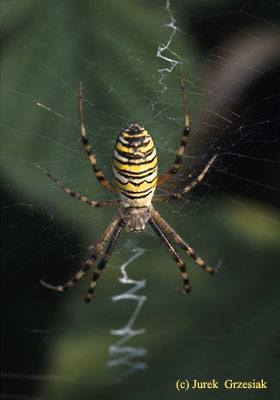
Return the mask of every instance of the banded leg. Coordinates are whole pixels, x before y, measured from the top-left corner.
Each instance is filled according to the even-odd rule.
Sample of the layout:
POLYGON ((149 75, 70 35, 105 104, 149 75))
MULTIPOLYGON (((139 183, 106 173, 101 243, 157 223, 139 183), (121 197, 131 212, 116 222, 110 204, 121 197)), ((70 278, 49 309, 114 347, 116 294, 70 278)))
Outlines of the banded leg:
POLYGON ((49 284, 42 280, 39 282, 44 286, 49 289, 50 289, 62 292, 72 287, 76 282, 82 278, 91 266, 102 250, 104 248, 105 244, 112 234, 118 224, 120 220, 119 211, 114 217, 109 225, 105 231, 101 239, 97 244, 93 253, 89 257, 84 264, 81 270, 71 279, 63 285, 55 286, 49 284))
POLYGON ((88 291, 85 298, 85 302, 88 303, 91 301, 96 286, 97 280, 98 280, 108 261, 117 242, 121 232, 124 226, 124 221, 120 220, 113 233, 110 241, 106 250, 97 267, 97 268, 94 272, 88 291))
POLYGON ((98 166, 95 156, 93 154, 91 145, 90 145, 88 137, 86 136, 86 132, 84 123, 82 107, 82 85, 80 81, 78 88, 79 104, 80 123, 81 129, 81 134, 84 147, 87 154, 90 162, 92 166, 97 179, 101 184, 109 190, 115 193, 117 193, 116 187, 112 185, 105 177, 98 166))
POLYGON ((196 178, 189 184, 177 193, 171 194, 165 194, 157 196, 154 196, 153 201, 166 201, 174 199, 179 199, 184 195, 191 190, 200 183, 213 163, 217 157, 217 155, 214 155, 207 164, 197 178, 196 178))
POLYGON ((70 189, 66 187, 55 177, 36 163, 34 163, 35 165, 45 173, 46 173, 49 178, 54 182, 65 192, 76 199, 77 199, 93 207, 107 207, 117 205, 119 205, 120 200, 114 200, 104 201, 98 202, 91 200, 85 196, 81 195, 78 193, 74 192, 70 189))
POLYGON ((184 262, 180 257, 165 235, 154 220, 152 218, 149 220, 149 224, 151 225, 155 232, 159 237, 164 245, 167 249, 169 253, 172 258, 177 264, 180 270, 184 286, 184 290, 180 291, 184 294, 189 293, 191 290, 190 284, 187 271, 186 266, 184 262))
POLYGON ((166 174, 159 178, 157 182, 157 186, 159 186, 163 184, 173 176, 174 176, 180 167, 182 163, 182 158, 184 151, 190 132, 189 116, 188 109, 186 93, 184 85, 183 78, 182 74, 180 72, 180 83, 181 85, 184 104, 184 114, 185 116, 183 133, 181 138, 181 142, 177 153, 175 161, 170 169, 166 174))
POLYGON ((199 265, 207 272, 213 275, 214 275, 218 272, 219 266, 215 269, 210 266, 203 261, 200 257, 196 255, 195 251, 182 239, 179 235, 160 215, 156 210, 153 210, 152 215, 152 216, 157 223, 173 238, 175 242, 179 244, 182 249, 185 250, 188 255, 199 265))

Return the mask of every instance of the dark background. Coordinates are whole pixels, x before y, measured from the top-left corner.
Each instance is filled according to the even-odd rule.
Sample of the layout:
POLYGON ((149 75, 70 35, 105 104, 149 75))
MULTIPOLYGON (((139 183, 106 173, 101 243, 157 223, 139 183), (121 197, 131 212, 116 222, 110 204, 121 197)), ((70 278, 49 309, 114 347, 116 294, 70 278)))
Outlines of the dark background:
POLYGON ((277 47, 279 30, 276 22, 280 7, 274 2, 216 1, 171 2, 171 11, 181 32, 177 31, 165 56, 183 62, 162 76, 166 90, 162 91, 160 69, 170 67, 169 63, 156 56, 158 45, 167 43, 172 30, 165 26, 171 21, 164 2, 125 1, 39 2, 35 1, 15 2, 2 1, 1 6, 2 40, 2 124, 2 305, 2 397, 12 399, 138 398, 173 398, 186 395, 177 392, 175 384, 178 379, 219 380, 221 390, 191 391, 186 394, 191 397, 274 399, 279 392, 278 298, 279 264, 279 63, 277 47), (222 259, 222 268, 215 278, 200 270, 185 254, 193 292, 184 298, 168 287, 182 285, 177 267, 150 230, 140 235, 124 233, 99 283, 93 302, 87 306, 83 301, 90 276, 64 294, 47 291, 38 282, 43 278, 52 283, 64 282, 78 270, 109 222, 115 210, 92 209, 68 197, 34 166, 34 161, 49 170, 71 188, 96 200, 112 198, 94 179, 80 140, 77 106, 77 81, 83 81, 85 118, 89 136, 102 169, 111 178, 111 156, 116 136, 122 127, 132 121, 143 123, 154 137, 160 161, 160 172, 164 173, 175 156, 183 123, 183 111, 178 76, 180 69, 184 75, 190 110, 192 134, 182 169, 174 181, 163 188, 161 192, 170 192, 182 187, 198 174, 212 154, 219 154, 218 160, 201 186, 188 198, 177 203, 159 206, 159 211, 207 262, 214 266, 222 259), (146 328, 146 333, 129 340, 125 345, 146 348, 148 354, 132 360, 147 363, 148 368, 123 378, 128 367, 107 368, 108 348, 119 339, 110 335, 110 329, 124 327, 135 308, 135 301, 111 302, 110 297, 127 289, 118 282, 119 268, 139 247, 145 249, 145 253, 128 267, 129 276, 135 279, 147 279, 147 286, 138 293, 148 297, 132 328, 146 328), (221 387, 225 379, 248 381, 264 379, 270 387, 265 391, 227 391, 221 387), (49 111, 38 106, 37 101, 54 111, 49 111))

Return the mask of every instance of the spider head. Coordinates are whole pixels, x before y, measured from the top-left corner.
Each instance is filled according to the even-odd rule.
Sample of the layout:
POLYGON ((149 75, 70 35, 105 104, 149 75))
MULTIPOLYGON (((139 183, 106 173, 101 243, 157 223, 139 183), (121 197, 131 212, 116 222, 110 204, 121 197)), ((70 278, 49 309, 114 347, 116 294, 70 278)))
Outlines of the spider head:
POLYGON ((127 208, 123 208, 122 213, 122 217, 125 223, 127 228, 131 231, 136 232, 140 232, 145 230, 145 224, 147 223, 151 216, 151 208, 149 207, 129 207, 127 208))

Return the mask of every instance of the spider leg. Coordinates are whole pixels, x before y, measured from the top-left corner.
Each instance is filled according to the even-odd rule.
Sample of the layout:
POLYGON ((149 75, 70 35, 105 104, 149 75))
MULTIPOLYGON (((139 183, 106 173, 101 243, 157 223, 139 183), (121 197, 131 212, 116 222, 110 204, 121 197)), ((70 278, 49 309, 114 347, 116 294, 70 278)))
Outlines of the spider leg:
POLYGON ((85 196, 81 195, 78 193, 74 192, 70 189, 64 186, 57 178, 52 175, 47 171, 40 166, 35 163, 34 163, 37 167, 47 174, 48 177, 54 182, 65 192, 71 196, 93 207, 105 207, 117 205, 119 204, 119 200, 114 200, 104 201, 98 202, 91 200, 85 196))
POLYGON ((50 289, 62 292, 73 286, 79 280, 84 276, 87 271, 91 266, 102 250, 104 248, 105 244, 112 234, 116 227, 120 221, 120 213, 118 212, 114 217, 109 225, 105 231, 101 239, 97 244, 93 253, 91 253, 89 257, 84 264, 81 270, 71 279, 66 283, 62 285, 56 286, 51 285, 42 280, 39 282, 44 286, 49 289, 50 289))
POLYGON ((115 193, 117 192, 115 186, 110 183, 105 177, 98 166, 95 156, 93 154, 91 145, 90 145, 88 137, 86 135, 86 131, 84 123, 82 107, 82 85, 80 81, 78 87, 79 106, 80 122, 81 130, 81 134, 84 147, 87 154, 90 162, 92 166, 97 179, 101 184, 109 190, 115 193))
POLYGON ((186 92, 184 85, 183 78, 182 74, 180 72, 180 83, 181 85, 184 104, 184 112, 185 116, 183 133, 181 138, 181 142, 176 156, 175 161, 170 169, 166 174, 159 178, 157 182, 157 186, 159 186, 163 184, 172 177, 174 176, 180 167, 182 163, 182 158, 184 151, 190 132, 189 116, 188 109, 187 101, 186 92))
POLYGON ((158 211, 154 210, 153 209, 152 216, 157 223, 173 238, 175 242, 179 244, 182 249, 185 250, 188 255, 199 265, 207 272, 213 275, 214 275, 218 272, 219 266, 215 269, 210 266, 203 261, 200 257, 196 255, 195 251, 182 239, 179 235, 164 219, 159 213, 158 211))
POLYGON ((206 165, 200 174, 189 184, 181 190, 179 192, 172 194, 165 194, 157 196, 154 196, 153 201, 166 201, 174 199, 179 199, 185 194, 191 190, 200 183, 213 163, 217 157, 217 155, 214 155, 206 165))
POLYGON ((115 229, 112 235, 109 243, 106 250, 97 267, 93 274, 93 276, 87 293, 85 298, 85 302, 88 303, 91 301, 96 286, 97 280, 98 280, 108 261, 119 238, 121 232, 125 224, 123 220, 121 219, 115 228, 115 229))
POLYGON ((177 264, 181 272, 181 274, 184 286, 184 290, 182 290, 183 295, 184 294, 189 293, 191 290, 190 283, 188 278, 188 274, 186 268, 186 266, 184 262, 180 257, 165 235, 153 218, 152 218, 148 221, 150 225, 151 225, 155 232, 159 237, 162 242, 167 249, 169 253, 172 258, 177 264))

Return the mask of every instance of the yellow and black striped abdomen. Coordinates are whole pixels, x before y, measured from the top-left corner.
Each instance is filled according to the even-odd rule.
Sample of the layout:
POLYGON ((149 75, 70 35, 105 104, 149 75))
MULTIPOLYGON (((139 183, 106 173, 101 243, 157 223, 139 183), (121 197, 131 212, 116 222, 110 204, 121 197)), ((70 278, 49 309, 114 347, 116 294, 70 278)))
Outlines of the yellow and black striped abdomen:
POLYGON ((146 129, 137 124, 131 124, 124 130, 120 134, 117 139, 113 159, 113 167, 114 181, 119 193, 122 203, 125 208, 130 207, 148 207, 151 203, 152 198, 157 184, 157 155, 153 140, 146 129))

